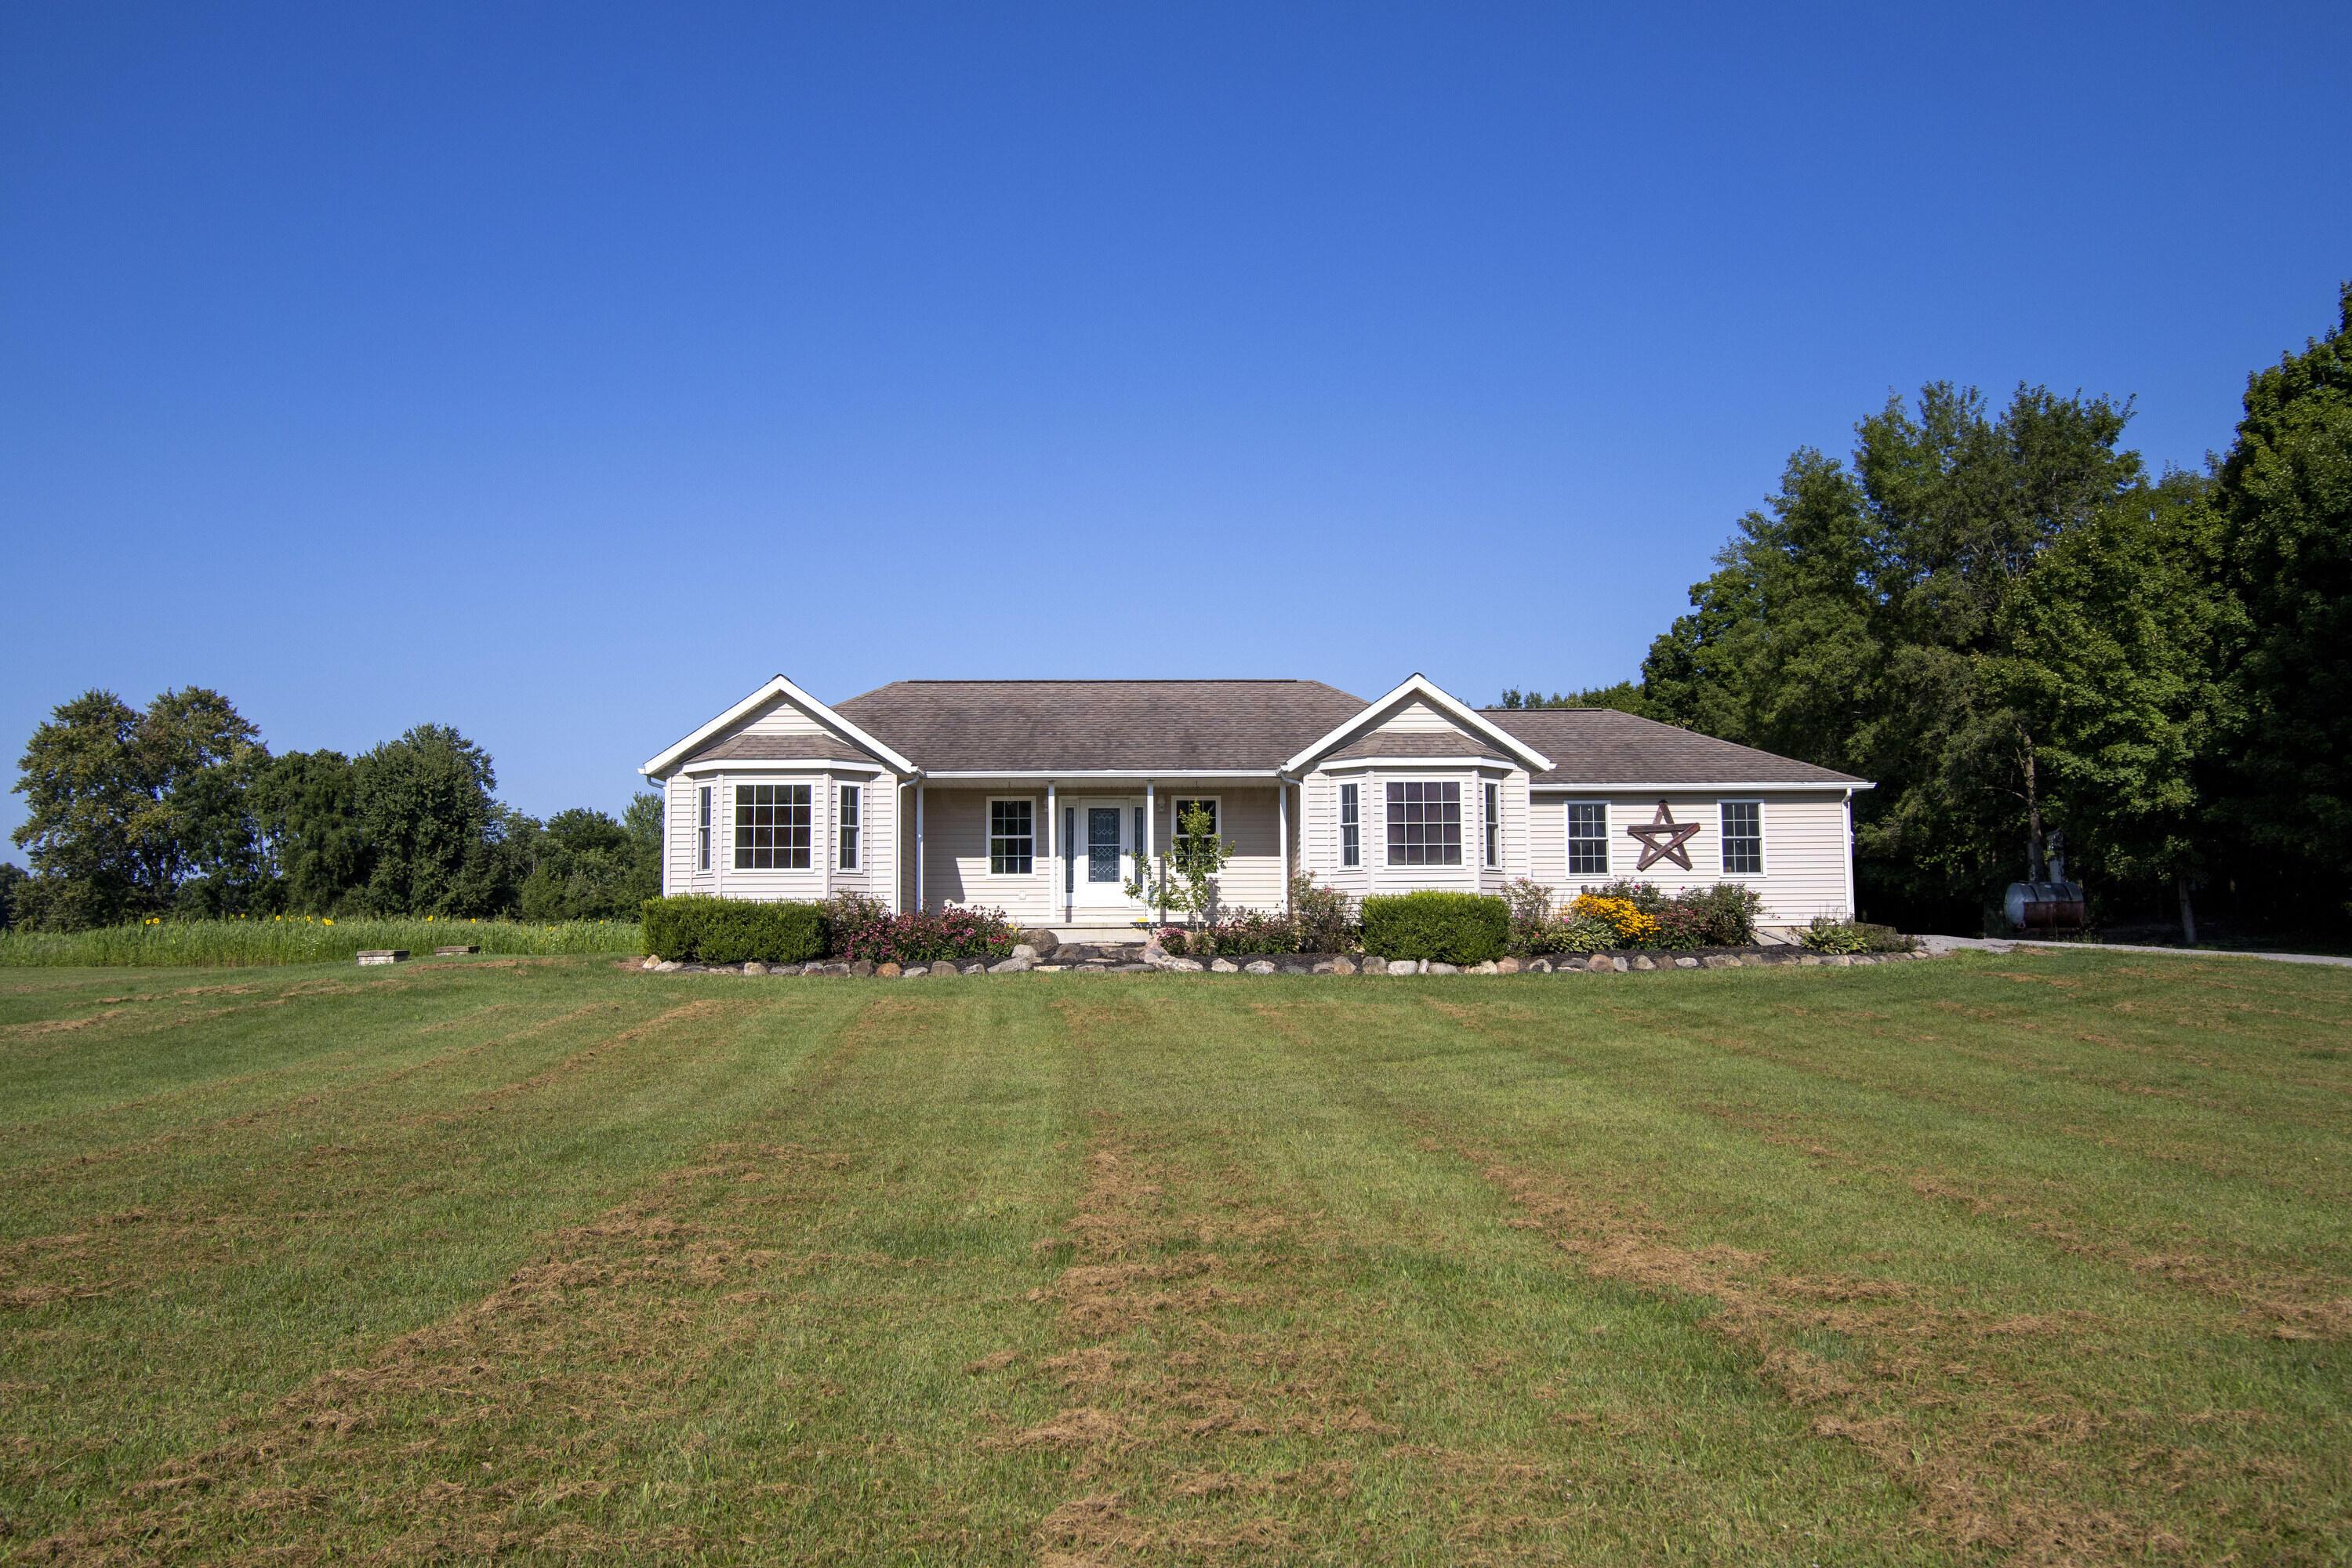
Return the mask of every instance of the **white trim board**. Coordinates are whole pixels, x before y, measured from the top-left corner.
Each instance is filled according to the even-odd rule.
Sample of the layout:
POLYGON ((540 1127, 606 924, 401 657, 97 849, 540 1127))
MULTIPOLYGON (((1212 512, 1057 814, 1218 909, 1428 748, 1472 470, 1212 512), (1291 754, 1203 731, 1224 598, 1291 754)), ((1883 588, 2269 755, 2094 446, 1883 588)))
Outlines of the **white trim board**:
POLYGON ((1303 767, 1360 731, 1369 727, 1390 710, 1403 701, 1416 697, 1451 717, 1464 727, 1496 743, 1508 755, 1517 757, 1534 773, 1550 771, 1552 762, 1527 742, 1443 689, 1417 671, 1400 685, 1289 759, 1279 770, 1286 775, 1295 775, 1303 767))
POLYGON ((647 777, 665 778, 679 761, 712 737, 753 714, 763 705, 780 699, 792 701, 839 734, 859 744, 900 772, 912 773, 919 771, 912 762, 846 720, 779 673, 735 705, 645 763, 638 771, 647 777))
POLYGON ((1712 783, 1643 783, 1622 784, 1577 783, 1530 783, 1530 794, 1591 797, 1606 795, 1672 793, 1727 793, 1736 797, 1768 793, 1846 793, 1875 788, 1875 784, 1866 782, 1764 783, 1729 781, 1712 783))

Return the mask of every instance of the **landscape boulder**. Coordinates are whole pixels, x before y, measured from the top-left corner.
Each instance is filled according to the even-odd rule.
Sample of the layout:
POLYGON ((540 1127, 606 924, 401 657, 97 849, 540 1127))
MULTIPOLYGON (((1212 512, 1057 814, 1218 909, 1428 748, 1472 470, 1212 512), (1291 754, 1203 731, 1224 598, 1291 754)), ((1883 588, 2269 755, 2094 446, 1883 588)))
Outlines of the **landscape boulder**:
POLYGON ((1365 957, 1361 963, 1360 972, 1366 974, 1381 974, 1386 973, 1387 962, 1383 957, 1373 955, 1365 957))
POLYGON ((1433 975, 1448 975, 1463 973, 1457 965, 1442 961, 1432 960, 1423 962, 1421 972, 1433 975))
POLYGON ((988 973, 1024 973, 1034 967, 1034 949, 1025 954, 1017 946, 1013 955, 987 966, 988 973))
POLYGON ((1240 967, 1228 959, 1221 956, 1213 958, 1208 965, 1210 973, 1238 973, 1240 967))
POLYGON ((745 962, 740 972, 747 976, 765 976, 768 973, 768 966, 761 961, 753 960, 745 962))
POLYGON ((902 966, 896 963, 887 961, 874 966, 872 972, 877 978, 897 978, 902 975, 902 966))
POLYGON ((1276 966, 1273 962, 1264 959, 1257 959, 1243 966, 1244 973, 1262 975, 1276 973, 1276 966))

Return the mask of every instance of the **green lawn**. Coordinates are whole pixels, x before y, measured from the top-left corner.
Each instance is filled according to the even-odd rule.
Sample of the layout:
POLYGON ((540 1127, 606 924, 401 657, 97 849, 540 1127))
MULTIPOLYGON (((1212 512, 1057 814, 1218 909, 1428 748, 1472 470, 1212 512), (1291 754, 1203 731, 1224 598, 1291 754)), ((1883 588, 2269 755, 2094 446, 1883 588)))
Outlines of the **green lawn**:
POLYGON ((2063 953, 1838 970, 1418 980, 1041 975, 898 983, 625 973, 605 959, 496 959, 216 972, 6 970, 0 987, 0 1557, 89 1562, 166 1559, 1127 1563, 2344 1563, 2352 1553, 2352 973, 2252 963, 2063 953))

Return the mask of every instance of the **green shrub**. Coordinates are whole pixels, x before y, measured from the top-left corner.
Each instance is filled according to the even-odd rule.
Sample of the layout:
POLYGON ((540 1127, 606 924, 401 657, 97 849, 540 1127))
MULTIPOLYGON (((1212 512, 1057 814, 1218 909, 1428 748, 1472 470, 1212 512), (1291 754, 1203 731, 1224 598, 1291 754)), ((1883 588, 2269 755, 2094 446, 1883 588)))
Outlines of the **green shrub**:
POLYGON ((1623 943, 1614 926, 1605 920, 1591 916, 1584 916, 1559 923, 1555 928, 1554 951, 1573 953, 1592 953, 1622 947, 1623 943))
POLYGON ((1297 933, 1297 951, 1317 953, 1345 953, 1354 951, 1361 940, 1361 930, 1352 899, 1344 892, 1317 884, 1311 876, 1302 873, 1291 879, 1291 905, 1297 933))
POLYGON ((1801 936, 1805 947, 1830 954, 1845 954, 1911 951, 1915 945, 1914 940, 1887 926, 1822 917, 1816 918, 1801 936))
POLYGON ((1473 964, 1503 957, 1510 940, 1510 910, 1501 897, 1427 890, 1405 894, 1367 897, 1361 905, 1365 952, 1377 956, 1473 964))
POLYGON ((728 964, 753 960, 768 963, 801 963, 824 957, 827 943, 827 923, 824 910, 814 903, 746 900, 701 896, 647 899, 643 906, 646 952, 664 958, 728 964))

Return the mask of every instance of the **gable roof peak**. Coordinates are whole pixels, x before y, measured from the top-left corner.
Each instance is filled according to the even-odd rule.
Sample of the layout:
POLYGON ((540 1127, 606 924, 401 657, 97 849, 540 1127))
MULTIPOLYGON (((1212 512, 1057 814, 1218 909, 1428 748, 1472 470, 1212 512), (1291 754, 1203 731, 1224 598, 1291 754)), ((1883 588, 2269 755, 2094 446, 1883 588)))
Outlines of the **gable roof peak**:
POLYGON ((1289 775, 1352 738, 1386 713, 1416 698, 1441 711, 1466 730, 1487 740, 1536 773, 1549 771, 1553 762, 1525 741, 1416 671, 1396 687, 1286 761, 1281 771, 1289 775))

